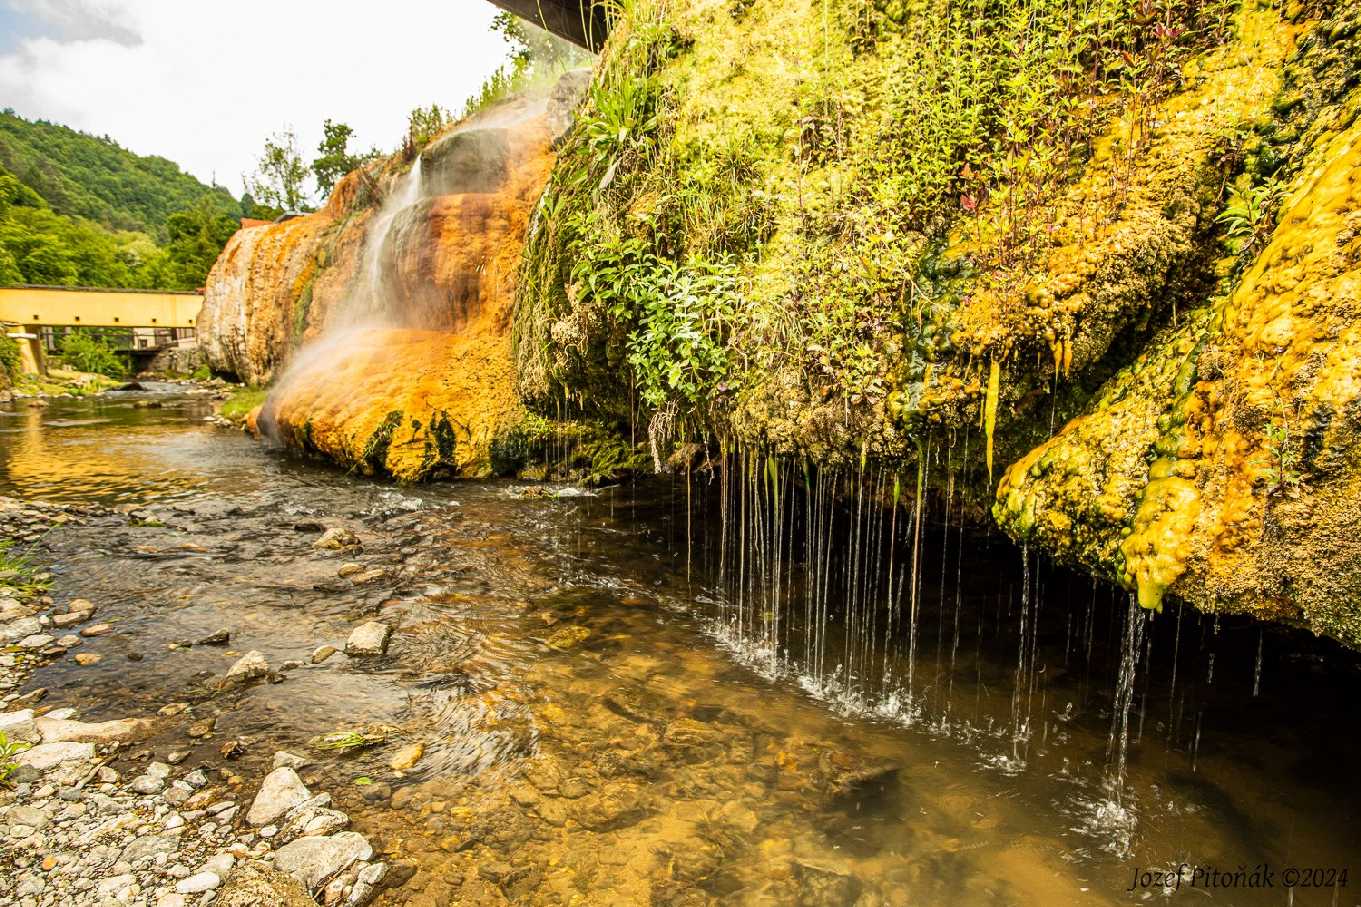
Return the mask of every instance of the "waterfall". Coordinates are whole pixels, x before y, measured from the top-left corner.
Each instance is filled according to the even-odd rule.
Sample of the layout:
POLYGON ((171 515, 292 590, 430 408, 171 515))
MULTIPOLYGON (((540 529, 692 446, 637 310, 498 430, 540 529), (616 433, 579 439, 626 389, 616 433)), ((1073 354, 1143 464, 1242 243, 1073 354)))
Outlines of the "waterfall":
POLYGON ((391 236, 401 214, 422 200, 422 157, 417 154, 410 169, 393 186, 365 233, 365 244, 357 278, 336 316, 339 326, 347 327, 366 320, 389 317, 399 308, 393 298, 393 288, 385 284, 384 260, 391 236))

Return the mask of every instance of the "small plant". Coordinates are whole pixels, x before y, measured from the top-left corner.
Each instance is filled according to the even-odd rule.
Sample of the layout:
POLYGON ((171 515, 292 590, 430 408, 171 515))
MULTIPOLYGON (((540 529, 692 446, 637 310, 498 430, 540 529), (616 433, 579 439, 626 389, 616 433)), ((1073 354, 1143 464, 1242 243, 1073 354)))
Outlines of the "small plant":
POLYGON ((1283 193, 1283 188, 1278 181, 1273 179, 1261 185, 1250 187, 1245 190, 1235 186, 1230 186, 1228 201, 1224 210, 1217 216, 1216 221, 1225 226, 1227 235, 1236 247, 1234 251, 1245 261, 1250 261, 1261 248, 1265 246, 1275 226, 1275 210, 1283 193))
POLYGON ((1283 406, 1280 420, 1272 422, 1265 428, 1266 450, 1269 461, 1271 485, 1271 493, 1276 494, 1299 486, 1303 479, 1302 473, 1298 467, 1299 455, 1291 436, 1289 415, 1283 406))
POLYGON ((0 732, 0 786, 10 786, 9 778, 18 767, 13 757, 31 748, 32 744, 24 741, 10 741, 8 737, 4 732, 0 732))
POLYGON ((357 730, 335 732, 314 737, 308 742, 311 748, 324 751, 350 752, 384 743, 396 735, 396 729, 386 725, 377 725, 357 730))

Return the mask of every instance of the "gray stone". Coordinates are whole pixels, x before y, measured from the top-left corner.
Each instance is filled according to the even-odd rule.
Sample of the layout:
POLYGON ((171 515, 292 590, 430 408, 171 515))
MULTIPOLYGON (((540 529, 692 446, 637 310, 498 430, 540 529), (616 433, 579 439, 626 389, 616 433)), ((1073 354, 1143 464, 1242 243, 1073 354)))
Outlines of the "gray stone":
POLYGON ((241 657, 228 671, 226 677, 230 681, 248 681, 262 677, 268 673, 269 665, 262 653, 252 650, 241 657))
POLYGON ((95 758, 95 747, 93 743, 83 742, 41 743, 15 757, 17 764, 43 771, 65 762, 91 760, 95 758))
POLYGON ((33 717, 33 709, 22 710, 0 714, 0 733, 4 733, 9 741, 18 741, 35 742, 40 739, 33 717))
POLYGON ((275 854, 275 865, 311 890, 315 890, 357 861, 369 859, 373 853, 372 847, 364 836, 356 832, 344 831, 330 836, 300 838, 280 848, 275 854))
POLYGON ((217 889, 221 884, 221 879, 217 873, 210 871, 204 871, 185 878, 176 883, 176 892, 183 894, 193 894, 217 889))
POLYGON ((146 795, 150 795, 158 793, 165 787, 164 780, 147 775, 143 775, 134 779, 129 785, 130 789, 139 794, 146 795))
POLYGON ((35 723, 44 743, 76 741, 102 743, 123 741, 143 733, 150 729, 152 723, 148 720, 128 718, 119 720, 93 723, 44 717, 38 719, 35 723))
POLYGON ((20 618, 9 623, 0 629, 0 640, 7 642, 13 642, 40 633, 42 629, 42 625, 38 618, 29 616, 20 618))
POLYGON ((246 816, 248 823, 257 827, 270 824, 286 814, 290 810, 308 799, 310 794, 293 768, 281 767, 271 772, 263 781, 261 787, 246 816))

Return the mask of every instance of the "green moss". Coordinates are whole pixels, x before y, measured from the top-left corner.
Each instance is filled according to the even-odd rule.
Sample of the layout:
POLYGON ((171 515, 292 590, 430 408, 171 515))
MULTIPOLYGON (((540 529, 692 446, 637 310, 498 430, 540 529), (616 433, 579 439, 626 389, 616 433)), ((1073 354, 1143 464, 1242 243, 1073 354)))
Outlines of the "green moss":
POLYGON ((219 415, 234 422, 244 421, 248 414, 257 407, 263 405, 268 395, 268 389, 256 386, 247 386, 235 389, 219 409, 219 415))
POLYGON ((391 445, 393 435, 402 422, 403 414, 400 410, 393 410, 388 413, 380 425, 370 436, 356 465, 363 469, 366 474, 380 474, 385 471, 388 451, 391 445))
MULTIPOLYGON (((626 2, 588 99, 567 138, 532 225, 518 291, 514 337, 521 395, 547 415, 561 398, 577 399, 597 417, 665 427, 663 441, 727 434, 824 459, 855 458, 866 444, 879 457, 911 461, 923 430, 963 428, 979 414, 978 350, 958 347, 956 315, 984 272, 1006 274, 1035 266, 1049 238, 1056 196, 1076 179, 1113 114, 1144 111, 1178 86, 1181 62, 1224 39, 1227 1, 1169 7, 1160 31, 1129 2, 836 3, 793 5, 766 0, 729 4, 626 2), (948 259, 941 252, 985 203, 998 213, 980 250, 948 259), (948 371, 958 386, 945 395, 928 380, 948 371)), ((1171 304, 1172 293, 1159 293, 1176 263, 1195 250, 1179 233, 1160 245, 1150 228, 1150 249, 1128 253, 1138 277, 1118 283, 1090 333, 1109 335, 1137 309, 1171 304)), ((1011 355, 1045 350, 1052 325, 1039 317, 1001 325, 992 343, 1009 356, 1003 388, 1015 400, 1049 383, 1029 365, 1011 366, 1011 355)), ((1091 341, 1080 348, 1080 368, 1100 360, 1103 348, 1091 341)), ((1194 229, 1194 218, 1177 209, 1178 230, 1194 229)))

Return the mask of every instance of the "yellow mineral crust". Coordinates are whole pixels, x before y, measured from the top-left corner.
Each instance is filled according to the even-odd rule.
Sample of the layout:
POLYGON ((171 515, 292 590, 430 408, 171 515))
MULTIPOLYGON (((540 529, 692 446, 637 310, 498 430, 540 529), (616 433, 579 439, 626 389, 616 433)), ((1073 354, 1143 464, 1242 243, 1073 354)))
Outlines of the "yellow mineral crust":
POLYGON ((1138 591, 1142 605, 1158 607, 1167 591, 1208 611, 1250 611, 1260 616, 1297 621, 1356 646, 1361 640, 1354 605, 1361 590, 1361 273, 1361 117, 1352 112, 1351 123, 1315 146, 1282 205, 1271 240, 1230 295, 1152 342, 1138 362, 1107 384, 1089 410, 1009 469, 999 487, 994 514, 1013 536, 1038 539, 1063 557, 1114 575, 1138 591), (1138 467, 1151 453, 1154 459, 1146 471, 1138 467))
MULTIPOLYGON (((1214 150, 1226 132, 1263 114, 1280 88, 1280 66, 1293 49, 1299 28, 1283 22, 1275 8, 1246 2, 1237 21, 1237 37, 1204 58, 1187 65, 1184 90, 1156 104, 1148 118, 1120 115, 1096 144, 1080 179, 1061 191, 1046 229, 1030 229, 1020 253, 1034 264, 1002 264, 1001 248, 1011 214, 1001 203, 991 201, 982 206, 977 219, 965 220, 955 229, 947 258, 972 257, 985 268, 977 284, 950 319, 953 343, 974 357, 993 355, 1015 365, 1016 356, 1039 346, 1050 351, 1057 377, 1078 373, 1104 356, 1123 323, 1150 308, 1150 293, 1167 294, 1181 267, 1196 253, 1196 233, 1210 216, 1220 181, 1214 150)), ((978 383, 943 383, 922 398, 921 409, 955 405, 953 394, 977 392, 978 383)), ((969 368, 962 358, 952 368, 969 368)))
POLYGON ((254 383, 275 382, 258 420, 262 433, 365 472, 384 472, 408 481, 436 474, 476 475, 488 471, 491 440, 523 414, 514 393, 510 322, 519 259, 530 216, 552 164, 547 117, 527 102, 512 102, 488 122, 474 122, 447 136, 446 153, 424 171, 422 187, 451 186, 458 191, 423 196, 382 224, 373 198, 361 201, 361 188, 381 196, 398 190, 409 169, 396 157, 347 176, 322 212, 238 232, 213 271, 202 325, 211 339, 210 361, 254 383), (369 258, 372 230, 385 226, 377 258, 369 258))

